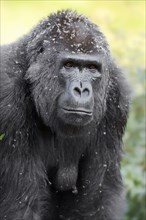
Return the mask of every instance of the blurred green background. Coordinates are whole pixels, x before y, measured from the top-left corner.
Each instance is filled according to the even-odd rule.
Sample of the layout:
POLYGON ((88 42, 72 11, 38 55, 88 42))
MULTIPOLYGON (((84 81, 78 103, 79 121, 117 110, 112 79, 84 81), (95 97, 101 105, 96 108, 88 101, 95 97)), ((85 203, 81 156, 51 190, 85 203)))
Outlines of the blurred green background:
POLYGON ((48 0, 19 0, 15 1, 11 0, 1 0, 1 44, 10 43, 28 32, 38 21, 52 12, 67 8, 72 9, 84 14, 101 27, 101 29, 105 34, 111 47, 112 53, 124 70, 126 75, 133 87, 133 97, 131 109, 125 136, 124 135, 125 153, 122 163, 122 171, 127 193, 127 211, 124 220, 146 220, 146 215, 145 211, 146 207, 146 183, 145 179, 146 167, 145 158, 146 154, 145 147, 145 1, 141 0, 127 0, 123 1, 119 0, 111 1, 113 0, 104 1, 96 0, 92 1, 76 0, 72 1, 70 0, 66 1, 56 0, 52 1, 48 0))

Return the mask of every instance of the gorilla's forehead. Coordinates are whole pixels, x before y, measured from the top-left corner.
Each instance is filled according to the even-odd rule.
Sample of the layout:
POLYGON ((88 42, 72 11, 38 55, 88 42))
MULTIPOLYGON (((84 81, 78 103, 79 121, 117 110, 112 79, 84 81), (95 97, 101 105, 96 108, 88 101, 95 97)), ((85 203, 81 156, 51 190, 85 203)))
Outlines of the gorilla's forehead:
POLYGON ((42 21, 38 26, 32 33, 31 41, 29 44, 30 48, 34 47, 38 49, 38 45, 42 45, 49 50, 50 50, 51 53, 56 51, 58 53, 61 51, 70 51, 73 55, 73 53, 90 54, 102 51, 107 52, 105 53, 110 52, 107 41, 106 41, 105 37, 100 30, 98 26, 85 17, 77 14, 71 11, 63 11, 56 14, 50 16, 45 20, 42 21))
POLYGON ((65 11, 65 12, 58 13, 57 15, 53 16, 50 17, 49 22, 48 31, 50 32, 49 34, 49 38, 52 44, 54 45, 59 44, 59 45, 63 45, 64 49, 75 52, 92 53, 96 51, 96 50, 107 49, 108 48, 106 40, 104 36, 101 31, 100 31, 98 26, 91 22, 85 17, 69 11, 65 11))
POLYGON ((84 25, 83 23, 79 22, 79 26, 74 26, 75 24, 68 26, 70 27, 65 27, 63 26, 61 31, 59 32, 56 40, 62 44, 66 50, 67 47, 70 51, 78 52, 82 52, 84 53, 89 52, 91 53, 102 48, 101 40, 102 42, 103 40, 101 37, 101 35, 98 39, 93 32, 92 34, 91 30, 85 26, 84 25))

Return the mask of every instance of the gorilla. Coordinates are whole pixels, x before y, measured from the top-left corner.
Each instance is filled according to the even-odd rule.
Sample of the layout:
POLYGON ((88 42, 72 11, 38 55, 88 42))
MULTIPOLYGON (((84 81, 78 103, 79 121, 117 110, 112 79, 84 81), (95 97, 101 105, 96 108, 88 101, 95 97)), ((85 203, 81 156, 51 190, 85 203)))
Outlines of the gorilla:
POLYGON ((122 137, 124 133, 129 108, 130 96, 129 86, 120 69, 112 57, 107 41, 98 26, 94 24, 85 17, 70 10, 65 10, 52 14, 42 21, 27 35, 15 42, 1 47, 0 104, 0 132, 5 136, 0 142, 0 220, 116 220, 121 220, 124 207, 124 192, 120 169, 120 161, 123 153, 122 146, 122 137))

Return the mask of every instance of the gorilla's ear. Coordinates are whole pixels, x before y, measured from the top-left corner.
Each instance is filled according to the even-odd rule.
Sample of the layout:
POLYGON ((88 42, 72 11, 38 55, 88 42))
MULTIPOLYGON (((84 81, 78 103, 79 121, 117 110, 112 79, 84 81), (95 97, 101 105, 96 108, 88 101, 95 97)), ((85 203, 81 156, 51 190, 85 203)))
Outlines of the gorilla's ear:
POLYGON ((128 113, 129 111, 129 106, 131 98, 131 91, 132 91, 130 86, 125 78, 123 73, 121 69, 118 67, 117 66, 113 60, 110 64, 109 71, 110 78, 109 82, 107 100, 107 111, 106 116, 110 124, 117 129, 118 132, 122 135, 123 135, 124 129, 126 125, 128 113))

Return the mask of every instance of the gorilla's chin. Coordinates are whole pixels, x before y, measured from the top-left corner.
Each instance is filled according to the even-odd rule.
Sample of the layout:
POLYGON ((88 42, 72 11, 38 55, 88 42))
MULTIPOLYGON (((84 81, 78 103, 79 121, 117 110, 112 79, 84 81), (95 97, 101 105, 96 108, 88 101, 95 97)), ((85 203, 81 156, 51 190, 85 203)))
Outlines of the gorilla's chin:
POLYGON ((88 125, 92 122, 93 116, 92 118, 92 113, 90 113, 86 114, 85 112, 71 111, 61 110, 58 112, 57 123, 57 131, 61 134, 65 135, 66 136, 81 136, 86 134, 89 129, 90 126, 88 125))

